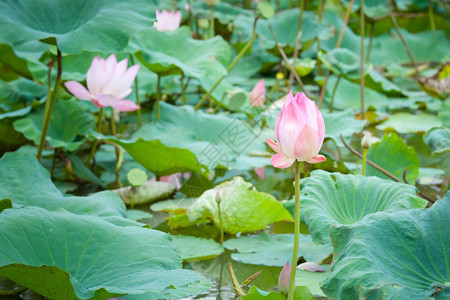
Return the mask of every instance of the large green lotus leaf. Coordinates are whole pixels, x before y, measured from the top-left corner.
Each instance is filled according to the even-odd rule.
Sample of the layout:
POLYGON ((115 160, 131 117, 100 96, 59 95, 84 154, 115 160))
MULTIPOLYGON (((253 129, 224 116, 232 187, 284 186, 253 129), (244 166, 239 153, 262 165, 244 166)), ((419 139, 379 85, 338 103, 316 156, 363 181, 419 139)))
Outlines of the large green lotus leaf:
POLYGON ((112 0, 107 1, 87 0, 74 1, 70 0, 26 0, 22 1, 7 0, 0 2, 0 41, 12 45, 19 45, 30 41, 43 40, 55 44, 55 38, 61 51, 67 53, 79 53, 83 51, 118 52, 124 49, 133 35, 142 30, 152 26, 154 20, 155 8, 152 2, 144 0, 132 0, 128 1, 112 0))
POLYGON ((52 182, 48 171, 43 167, 39 163, 35 157, 28 154, 20 153, 6 153, 0 160, 0 198, 10 198, 15 206, 35 206, 50 210, 56 210, 63 209, 76 214, 89 214, 106 217, 112 216, 125 217, 126 213, 125 207, 122 201, 113 192, 107 191, 100 192, 86 197, 70 196, 64 195, 56 188, 52 182))
POLYGON ((302 187, 300 199, 300 214, 302 219, 306 224, 311 235, 314 241, 320 243, 328 243, 330 240, 329 228, 333 225, 340 224, 352 224, 358 222, 366 215, 382 211, 391 212, 404 209, 417 208, 424 208, 428 202, 416 196, 416 188, 410 185, 394 182, 391 180, 384 180, 373 176, 367 177, 356 175, 335 173, 331 173, 320 170, 316 170, 311 173, 311 176, 302 180, 302 187))
MULTIPOLYGON (((409 47, 416 62, 426 62, 439 61, 450 52, 450 42, 443 31, 423 31, 419 33, 409 33, 408 31, 401 29, 401 32, 409 47), (427 43, 422 42, 426 39, 427 43)), ((399 64, 406 63, 410 63, 410 59, 406 50, 394 29, 389 32, 375 38, 374 39, 369 62, 373 63, 374 65, 385 66, 395 63, 399 64), (389 52, 389 56, 385 54, 389 52)), ((355 51, 353 48, 349 50, 355 51)))
MULTIPOLYGON (((367 153, 367 159, 368 159, 380 166, 392 174, 402 182, 403 182, 403 173, 406 167, 407 168, 406 179, 410 184, 414 184, 418 176, 420 163, 416 152, 414 148, 409 146, 398 136, 392 133, 388 135, 384 135, 382 140, 379 142, 371 145, 367 153)), ((382 173, 371 166, 367 164, 366 176, 376 176, 387 179, 392 180, 387 176, 382 173)))
MULTIPOLYGON (((89 130, 95 126, 94 117, 79 100, 73 100, 57 100, 55 104, 54 109, 47 133, 46 139, 52 147, 58 148, 62 147, 70 151, 76 150, 85 140, 79 137, 85 135, 89 130)), ((37 145, 39 144, 44 114, 44 106, 40 109, 28 115, 24 118, 14 122, 14 127, 17 131, 22 132, 25 137, 31 140, 37 145)))
MULTIPOLYGON (((257 33, 261 44, 263 48, 268 49, 276 48, 276 45, 269 27, 271 26, 280 46, 284 47, 288 46, 294 48, 297 35, 297 27, 300 11, 296 7, 295 9, 291 9, 280 12, 270 19, 266 20, 259 20, 257 26, 257 33)), ((306 11, 303 13, 302 28, 302 33, 301 40, 303 43, 318 38, 322 40, 328 39, 332 34, 332 30, 324 24, 318 22, 317 16, 314 12, 306 11)))
POLYGON ((436 116, 425 113, 416 114, 412 114, 404 112, 400 112, 390 116, 388 120, 377 126, 377 129, 384 130, 393 129, 399 133, 412 133, 425 132, 429 130, 434 127, 438 127, 442 126, 442 123, 436 116))
POLYGON ((235 177, 233 180, 225 182, 203 193, 193 204, 187 211, 187 215, 191 223, 202 218, 210 218, 216 226, 223 228, 224 231, 232 234, 256 231, 263 229, 268 225, 275 222, 285 220, 292 220, 290 213, 284 208, 282 204, 269 194, 258 192, 251 184, 246 182, 240 177, 235 177), (219 218, 217 196, 219 193, 221 217, 219 218))
MULTIPOLYGON (((440 61, 446 54, 450 52, 450 43, 443 31, 424 31, 417 33, 409 33, 401 28, 401 31, 412 52, 414 59, 419 62, 425 62, 440 61), (426 39, 427 43, 422 42, 426 39)), ((402 43, 394 29, 390 31, 375 37, 373 39, 369 62, 377 66, 388 66, 394 64, 399 64, 410 63, 410 58, 402 43)), ((360 36, 356 34, 347 26, 342 42, 341 48, 345 48, 350 50, 359 56, 361 51, 360 40, 360 36)), ((343 21, 339 14, 333 11, 325 10, 323 20, 324 24, 338 28, 342 27, 343 21)), ((330 39, 322 41, 321 45, 324 50, 329 51, 335 48, 338 37, 337 34, 330 39)), ((369 42, 369 37, 365 38, 365 49, 367 49, 369 42)))
POLYGON ((224 250, 222 246, 211 239, 199 238, 200 237, 177 235, 173 235, 172 238, 175 246, 178 250, 180 254, 182 260, 187 261, 212 258, 216 256, 221 254, 224 250))
POLYGON ((450 194, 438 202, 429 209, 418 209, 388 213, 379 213, 367 216, 361 221, 352 225, 341 225, 330 228, 334 250, 334 258, 333 271, 322 286, 327 296, 333 299, 437 299, 447 299, 450 291, 449 263, 450 251, 450 236, 448 232, 448 225, 450 221, 450 194))
MULTIPOLYGON (((360 78, 360 58, 353 52, 347 49, 343 48, 338 48, 332 50, 325 54, 319 51, 319 58, 327 68, 331 70, 335 75, 341 75, 347 78, 351 79, 355 79, 360 78)), ((364 73, 365 74, 369 72, 372 66, 367 64, 363 67, 365 68, 364 73)))
POLYGON ((38 100, 46 96, 47 90, 43 85, 37 83, 25 78, 21 78, 16 80, 7 82, 0 80, 0 108, 6 111, 9 111, 13 108, 19 108, 23 109, 24 104, 30 103, 34 100, 38 100))
POLYGON ((262 290, 259 289, 256 285, 252 285, 246 294, 242 296, 242 299, 247 300, 262 300, 260 299, 269 300, 286 300, 286 296, 274 291, 269 292, 262 290))
POLYGON ((325 138, 331 138, 339 147, 344 146, 339 136, 342 134, 344 138, 349 138, 355 133, 361 132, 364 128, 365 122, 364 120, 356 120, 352 112, 350 111, 344 111, 340 112, 336 112, 332 113, 322 112, 323 117, 325 125, 325 138))
POLYGON ((382 76, 378 71, 374 70, 370 70, 370 71, 365 77, 365 86, 378 92, 391 96, 398 96, 396 97, 408 96, 408 93, 389 80, 382 76))
MULTIPOLYGON (((224 243, 224 247, 230 250, 234 250, 239 253, 232 253, 232 259, 243 263, 267 266, 272 266, 283 267, 288 261, 292 264, 292 257, 294 234, 283 234, 269 235, 264 232, 255 236, 244 236, 234 239, 229 239, 224 243)), ((307 261, 321 263, 329 257, 332 252, 332 248, 330 244, 322 245, 314 244, 310 235, 301 234, 299 242, 299 251, 298 258, 302 257, 307 261)))
POLYGON ((112 137, 101 137, 97 135, 98 138, 105 138, 118 143, 137 161, 152 172, 158 175, 167 175, 182 172, 192 171, 206 175, 209 171, 220 165, 227 167, 234 165, 236 157, 247 154, 251 151, 264 151, 265 145, 258 126, 252 127, 243 120, 222 115, 213 115, 198 111, 194 111, 191 106, 178 107, 161 102, 160 119, 156 124, 147 124, 143 126, 128 140, 119 139, 112 137))
POLYGON ((153 28, 143 31, 134 37, 132 44, 130 46, 133 52, 138 52, 137 56, 142 62, 146 66, 154 72, 163 75, 175 74, 183 71, 185 75, 200 79, 210 75, 208 66, 213 65, 214 72, 222 74, 226 74, 225 66, 228 64, 230 57, 230 46, 219 36, 206 40, 195 40, 191 38, 189 27, 182 27, 172 32, 160 32, 153 28))
POLYGON ((181 269, 181 260, 168 235, 162 232, 136 226, 117 226, 95 216, 82 216, 63 211, 53 212, 35 207, 8 209, 0 213, 0 255, 0 275, 10 279, 35 291, 50 299, 105 299, 119 295, 153 293, 146 299, 156 299, 169 298, 180 288, 186 296, 190 295, 189 286, 194 287, 206 279, 197 273, 181 269))
MULTIPOLYGON (((333 103, 333 107, 339 109, 351 109, 354 111, 360 111, 361 106, 360 93, 360 85, 352 82, 344 78, 341 78, 337 87, 333 103)), ((364 89, 364 99, 366 108, 373 107, 377 109, 380 108, 389 106, 390 100, 385 95, 366 87, 364 89)), ((325 98, 325 102, 330 103, 332 91, 336 83, 337 77, 335 76, 330 76, 327 84, 327 88, 325 98)))
MULTIPOLYGON (((233 22, 238 16, 243 15, 247 17, 253 17, 253 14, 251 10, 244 9, 238 6, 234 5, 221 1, 214 5, 214 11, 213 9, 214 18, 218 20, 220 23, 225 25, 233 22)), ((211 10, 209 5, 202 1, 192 3, 192 10, 195 14, 196 18, 204 18, 209 19, 211 10)), ((185 8, 183 2, 179 2, 179 9, 185 8)))
POLYGON ((433 154, 445 153, 450 151, 450 129, 442 127, 440 128, 434 128, 428 131, 424 136, 424 141, 431 149, 433 154))

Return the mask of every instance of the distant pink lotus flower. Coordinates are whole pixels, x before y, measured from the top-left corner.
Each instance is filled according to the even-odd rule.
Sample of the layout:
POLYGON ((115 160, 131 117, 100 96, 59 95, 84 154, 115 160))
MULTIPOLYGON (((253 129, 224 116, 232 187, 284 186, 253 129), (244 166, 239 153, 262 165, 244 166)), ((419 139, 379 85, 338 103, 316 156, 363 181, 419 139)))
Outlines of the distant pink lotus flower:
POLYGON ((258 168, 254 168, 254 172, 257 174, 260 179, 264 180, 265 176, 265 167, 262 167, 258 168))
POLYGON ((325 126, 323 118, 315 103, 309 99, 302 93, 297 93, 295 97, 290 91, 286 102, 278 115, 275 126, 275 133, 278 144, 266 137, 266 141, 269 145, 277 154, 272 156, 271 162, 274 167, 281 168, 286 168, 292 165, 295 160, 311 163, 319 163, 327 160, 324 156, 318 154, 323 142, 325 134, 325 126))
POLYGON ((161 13, 157 8, 156 13, 156 22, 154 22, 153 26, 159 31, 173 31, 179 28, 181 20, 181 12, 179 11, 171 11, 163 10, 161 13))
POLYGON ((278 285, 280 292, 286 295, 288 294, 289 288, 290 279, 291 267, 289 263, 290 262, 287 262, 280 273, 278 283, 278 285))
POLYGON ((266 95, 265 86, 265 80, 261 79, 254 87, 250 93, 249 99, 252 106, 257 107, 264 105, 265 101, 265 93, 266 95))
POLYGON ((124 100, 132 91, 131 86, 139 70, 140 65, 134 65, 127 69, 128 63, 127 59, 117 62, 116 56, 112 53, 106 61, 100 57, 95 57, 92 62, 90 67, 86 75, 86 81, 88 89, 78 82, 74 81, 69 81, 65 83, 66 88, 75 96, 82 100, 86 100, 90 101, 97 107, 102 108, 110 106, 120 111, 133 111, 141 108, 131 100, 124 100))

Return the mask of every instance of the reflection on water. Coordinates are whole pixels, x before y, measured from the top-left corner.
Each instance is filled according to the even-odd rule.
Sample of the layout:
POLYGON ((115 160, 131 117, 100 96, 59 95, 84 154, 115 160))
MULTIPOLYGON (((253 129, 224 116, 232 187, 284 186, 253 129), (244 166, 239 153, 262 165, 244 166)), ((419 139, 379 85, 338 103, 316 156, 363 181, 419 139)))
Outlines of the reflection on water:
MULTIPOLYGON (((239 282, 243 282, 249 277, 259 271, 262 273, 250 284, 255 285, 259 288, 267 291, 273 289, 277 286, 279 274, 282 268, 280 267, 272 267, 244 264, 231 260, 231 251, 226 251, 221 255, 213 259, 191 262, 185 264, 184 268, 195 270, 211 280, 213 283, 211 290, 206 293, 194 297, 184 298, 187 299, 224 299, 238 299, 233 288, 229 272, 228 266, 231 262, 235 275, 239 282)), ((244 287, 244 291, 247 291, 248 287, 244 287)))

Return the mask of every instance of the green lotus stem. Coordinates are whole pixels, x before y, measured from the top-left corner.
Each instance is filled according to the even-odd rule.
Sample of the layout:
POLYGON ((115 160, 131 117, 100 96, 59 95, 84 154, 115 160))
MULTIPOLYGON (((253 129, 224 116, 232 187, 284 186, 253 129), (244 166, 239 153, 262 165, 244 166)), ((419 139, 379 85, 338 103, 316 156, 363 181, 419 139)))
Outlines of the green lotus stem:
MULTIPOLYGON (((253 43, 256 37, 256 24, 258 19, 256 16, 253 26, 253 33, 249 41, 248 42, 241 50, 231 63, 227 68, 227 73, 231 71, 236 64, 242 57, 253 43)), ((217 87, 220 83, 226 76, 228 74, 225 74, 220 77, 214 84, 210 89, 193 108, 196 110, 201 107, 201 106, 211 94, 217 87)))
POLYGON ((160 84, 161 78, 160 74, 157 74, 157 97, 155 105, 156 113, 156 123, 160 118, 160 103, 159 103, 161 96, 161 86, 160 84))
POLYGON ((365 176, 366 174, 366 170, 367 158, 367 154, 368 150, 369 149, 365 148, 363 150, 363 154, 362 171, 362 176, 365 176))
POLYGON ((222 220, 221 205, 221 201, 217 201, 218 207, 218 213, 220 225, 220 244, 223 245, 224 239, 224 232, 222 220))
POLYGON ((335 94, 337 90, 338 85, 342 76, 340 74, 337 78, 336 82, 333 89, 330 102, 329 112, 333 112, 333 106, 335 95, 335 94))
POLYGON ((54 151, 52 162, 50 174, 51 176, 51 178, 53 178, 55 166, 56 164, 56 160, 57 148, 55 148, 54 151))
POLYGON ((375 29, 375 25, 372 21, 371 24, 371 29, 370 34, 369 43, 365 59, 366 64, 367 63, 369 62, 370 54, 373 42, 374 33, 375 29))
POLYGON ((130 196, 131 194, 130 201, 130 208, 134 208, 134 201, 135 203, 134 194, 134 189, 132 186, 131 191, 130 196))
MULTIPOLYGON (((135 81, 135 88, 136 100, 136 104, 140 106, 140 102, 138 86, 138 77, 136 74, 135 81)), ((135 112, 137 112, 138 124, 140 128, 142 125, 141 108, 140 108, 135 112)), ((131 53, 130 56, 130 60, 133 65, 134 65, 134 59, 131 53)))
POLYGON ((432 2, 431 0, 428 0, 428 12, 430 24, 431 30, 436 30, 436 27, 434 17, 434 13, 433 9, 432 2))
POLYGON ((365 25, 364 4, 364 0, 360 0, 360 16, 361 20, 360 24, 361 36, 361 43, 360 64, 360 87, 361 107, 361 119, 363 120, 365 119, 364 98, 364 47, 365 25))
POLYGON ((210 8, 210 38, 213 38, 215 34, 214 21, 214 5, 211 5, 210 8))
MULTIPOLYGON (((91 162, 94 157, 98 143, 98 141, 99 140, 95 139, 92 145, 90 153, 88 157, 87 164, 88 168, 89 167, 91 166, 91 162)), ((100 108, 98 117, 97 122, 97 132, 100 133, 101 133, 102 122, 103 116, 103 108, 100 108)))
POLYGON ((295 278, 298 256, 299 244, 300 222, 300 162, 296 160, 295 163, 295 216, 294 241, 293 256, 291 268, 288 297, 288 300, 293 300, 295 287, 295 278))
POLYGON ((299 48, 301 36, 302 24, 303 15, 305 3, 305 0, 301 0, 300 5, 300 12, 298 24, 297 29, 297 33, 296 38, 293 55, 293 61, 290 74, 289 76, 288 85, 288 89, 291 90, 294 78, 294 73, 296 72, 295 68, 298 55, 299 48))
MULTIPOLYGON (((41 135, 40 141, 37 154, 37 159, 40 161, 45 143, 47 133, 51 118, 51 115, 54 107, 59 86, 61 81, 62 69, 62 55, 59 49, 57 47, 57 74, 53 90, 50 94, 50 88, 48 88, 46 102, 46 107, 44 113, 44 117, 41 135), (48 107, 47 105, 48 101, 48 107)), ((49 66, 49 86, 51 79, 51 69, 49 66)))
POLYGON ((181 87, 181 91, 182 101, 183 105, 186 105, 187 101, 186 95, 185 90, 186 92, 186 84, 185 86, 184 81, 185 75, 184 77, 184 73, 182 70, 181 75, 180 83, 181 87))
MULTIPOLYGON (((354 0, 350 0, 350 1, 347 8, 345 17, 344 18, 344 22, 341 27, 340 32, 335 48, 339 48, 342 42, 349 19, 351 11, 351 8, 353 4, 354 0)), ((331 72, 329 69, 326 74, 322 88, 320 93, 318 106, 319 110, 322 106, 325 94, 328 81, 330 74, 331 76, 331 72)))
POLYGON ((114 114, 114 110, 111 106, 110 108, 110 113, 111 111, 110 115, 111 127, 111 131, 113 136, 116 136, 116 127, 114 114))

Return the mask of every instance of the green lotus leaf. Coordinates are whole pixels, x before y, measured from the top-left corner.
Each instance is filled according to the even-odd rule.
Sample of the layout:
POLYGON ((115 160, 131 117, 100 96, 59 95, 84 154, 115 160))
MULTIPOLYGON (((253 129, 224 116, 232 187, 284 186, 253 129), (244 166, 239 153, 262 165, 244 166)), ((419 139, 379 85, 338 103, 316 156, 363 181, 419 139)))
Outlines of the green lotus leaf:
POLYGON ((185 75, 199 79, 202 83, 202 78, 219 74, 226 74, 226 66, 230 58, 230 46, 219 36, 206 40, 195 40, 191 38, 189 27, 182 27, 172 32, 160 32, 153 28, 143 31, 134 37, 133 41, 130 47, 144 65, 154 72, 163 76, 173 74, 178 74, 182 71, 185 75))
POLYGON ((11 199, 14 206, 35 206, 43 208, 47 210, 58 210, 62 209, 77 214, 87 214, 105 217, 126 217, 126 212, 125 207, 120 198, 110 191, 105 191, 84 197, 64 195, 56 188, 52 182, 48 171, 42 167, 34 156, 22 153, 6 153, 0 160, 0 198, 7 198, 11 199))
MULTIPOLYGON (((371 145, 367 153, 367 159, 368 159, 380 166, 392 174, 402 182, 403 182, 403 173, 406 168, 406 179, 410 184, 414 184, 418 176, 420 163, 416 152, 414 148, 409 146, 398 136, 392 133, 388 135, 384 135, 381 141, 371 145)), ((371 166, 367 164, 366 176, 377 176, 381 178, 392 180, 387 176, 382 173, 371 166)))
POLYGON ((370 70, 370 71, 365 77, 365 86, 378 92, 382 93, 386 95, 400 97, 404 96, 408 96, 408 93, 389 80, 382 76, 378 71, 374 70, 370 70))
POLYGON ((47 90, 43 85, 37 83, 25 78, 21 78, 16 80, 7 82, 0 80, 0 108, 6 111, 11 111, 11 110, 24 107, 24 103, 31 103, 35 100, 39 100, 46 96, 47 90))
POLYGON ((425 113, 416 114, 412 114, 404 112, 400 112, 390 116, 388 120, 377 126, 377 129, 383 130, 387 130, 392 129, 399 133, 412 133, 425 132, 429 130, 434 127, 441 127, 442 123, 436 116, 425 113))
POLYGON ((316 170, 311 173, 311 176, 302 180, 302 186, 300 200, 300 206, 301 218, 305 222, 314 241, 318 243, 326 243, 330 242, 330 237, 329 230, 330 226, 338 224, 352 224, 357 222, 362 219, 365 215, 372 214, 380 211, 391 212, 405 209, 416 208, 424 208, 428 202, 416 196, 416 188, 410 185, 394 182, 391 180, 384 180, 373 176, 367 177, 357 175, 334 173, 330 173, 320 170, 316 170))
MULTIPOLYGON (((372 18, 378 18, 386 16, 389 12, 389 1, 387 0, 368 0, 364 1, 364 14, 369 17, 372 18)), ((360 0, 355 0, 351 8, 352 12, 354 12, 360 9, 360 0)), ((343 0, 345 7, 348 7, 349 1, 350 0, 343 0)))
POLYGON ((182 198, 180 199, 171 199, 163 201, 160 201, 151 205, 150 208, 152 211, 163 212, 184 212, 195 202, 196 198, 182 198))
POLYGON ((260 289, 256 286, 255 285, 251 286, 246 295, 242 296, 242 299, 247 300, 258 300, 262 299, 267 300, 286 300, 287 298, 283 295, 277 292, 271 291, 272 292, 267 292, 260 289))
MULTIPOLYGON (((46 139, 52 147, 58 148, 62 147, 70 151, 76 150, 85 140, 79 136, 87 134, 89 130, 95 126, 94 119, 92 115, 80 101, 75 99, 66 101, 62 100, 56 101, 47 134, 46 139)), ((17 131, 22 132, 25 137, 31 140, 37 145, 39 144, 44 114, 44 107, 43 107, 31 113, 25 117, 14 122, 14 127, 17 131)))
POLYGON ((427 132, 424 136, 424 141, 431 149, 433 154, 445 153, 450 151, 450 129, 442 127, 440 128, 433 128, 427 132))
POLYGON ((444 299, 448 296, 450 291, 449 262, 450 250, 448 246, 450 242, 450 237, 447 233, 450 220, 450 196, 448 192, 444 199, 440 200, 429 209, 418 209, 402 211, 391 213, 379 213, 367 216, 359 222, 352 225, 339 225, 331 227, 331 233, 334 250, 334 261, 331 276, 326 279, 322 287, 328 297, 339 299, 363 298, 368 299, 444 299))
POLYGON ((172 238, 176 248, 177 248, 183 261, 189 261, 203 259, 209 259, 221 254, 225 250, 222 246, 211 239, 199 238, 200 237, 177 235, 173 235, 172 238))
POLYGON ((259 126, 252 126, 243 120, 222 115, 213 115, 198 111, 194 111, 191 106, 178 107, 162 102, 160 109, 160 120, 155 124, 146 124, 133 134, 131 140, 125 140, 112 137, 106 137, 93 133, 96 138, 109 140, 120 144, 133 158, 150 171, 160 176, 173 174, 179 172, 187 172, 191 171, 205 175, 210 171, 219 166, 229 167, 235 165, 236 158, 241 155, 245 155, 253 151, 262 151, 266 148, 259 126))
MULTIPOLYGON (((213 10, 214 18, 216 19, 222 24, 227 24, 234 21, 239 15, 243 15, 247 17, 253 17, 252 11, 231 4, 226 2, 221 1, 214 6, 214 12, 213 10)), ((203 18, 210 19, 210 7, 203 1, 199 1, 191 3, 192 7, 192 11, 194 11, 197 18, 203 18)))
POLYGON ((0 214, 0 243, 3 245, 0 250, 0 275, 10 279, 48 298, 55 299, 105 299, 121 295, 151 293, 146 299, 161 299, 170 298, 182 292, 186 296, 200 292, 196 287, 207 280, 199 274, 189 270, 182 270, 181 260, 168 235, 162 232, 136 226, 123 227, 112 224, 96 216, 87 216, 77 215, 64 211, 51 212, 37 207, 28 207, 16 209, 7 209, 0 214))
POLYGON ((144 211, 136 209, 131 209, 127 210, 127 218, 135 221, 139 221, 147 219, 152 219, 153 217, 153 215, 151 213, 144 211))
POLYGON ((17 79, 21 76, 28 78, 31 78, 31 75, 28 69, 26 60, 16 56, 11 46, 4 44, 0 44, 0 68, 2 71, 0 74, 0 80, 8 81, 17 79))
POLYGON ((27 142, 27 140, 21 133, 16 131, 13 126, 14 118, 8 118, 2 119, 0 116, 0 156, 9 151, 14 151, 27 142))
POLYGON ((282 204, 269 194, 258 192, 251 184, 246 182, 240 177, 235 177, 233 180, 225 182, 203 193, 186 212, 190 222, 205 218, 211 218, 215 225, 222 228, 226 232, 232 234, 256 231, 264 228, 268 225, 275 222, 285 220, 292 220, 290 213, 284 208, 282 204), (219 216, 217 197, 219 197, 221 216, 219 216))
MULTIPOLYGON (((288 261, 292 264, 292 257, 294 234, 283 234, 269 235, 264 232, 255 236, 244 236, 234 239, 228 239, 223 246, 229 250, 235 250, 239 253, 233 253, 231 257, 236 261, 248 264, 254 264, 266 266, 272 266, 283 267, 288 261)), ((302 257, 307 261, 321 263, 327 259, 332 253, 332 249, 330 244, 324 245, 319 245, 313 243, 310 235, 300 234, 299 251, 298 258, 302 257)))
MULTIPOLYGON (((319 58, 327 68, 331 70, 335 75, 341 75, 347 78, 351 79, 355 79, 360 78, 360 57, 355 54, 351 51, 347 49, 343 48, 338 48, 332 50, 325 54, 319 51, 319 58)), ((371 66, 366 64, 364 66, 364 74, 370 73, 371 66)))
MULTIPOLYGON (((360 92, 360 85, 352 82, 344 78, 341 78, 335 93, 333 107, 339 109, 343 110, 348 109, 359 112, 361 107, 360 92)), ((377 109, 384 107, 388 107, 391 102, 389 98, 383 94, 369 88, 364 88, 364 95, 365 107, 373 107, 377 109)), ((330 102, 331 98, 332 91, 337 81, 337 77, 332 75, 329 79, 327 84, 327 88, 325 96, 325 102, 330 102)))
MULTIPOLYGON (((259 20, 257 26, 257 32, 262 48, 269 49, 277 48, 271 32, 269 26, 273 29, 275 35, 280 46, 284 47, 288 46, 294 48, 297 35, 297 25, 300 12, 299 9, 289 9, 276 13, 275 16, 267 20, 259 20)), ((301 40, 303 43, 317 38, 324 40, 328 39, 332 34, 332 30, 325 25, 318 22, 317 16, 314 12, 306 11, 303 13, 302 32, 301 40)))
POLYGON ((344 146, 340 138, 341 133, 344 138, 349 138, 355 133, 361 132, 364 128, 365 122, 364 120, 356 120, 352 112, 350 111, 343 111, 341 112, 336 112, 332 113, 322 112, 323 117, 325 125, 325 138, 330 138, 340 147, 344 146))
POLYGON ((16 46, 31 41, 41 40, 53 44, 57 43, 61 51, 67 53, 79 53, 83 51, 120 52, 126 47, 131 37, 136 33, 153 25, 155 9, 153 3, 145 0, 132 0, 128 1, 112 0, 108 1, 86 0, 75 1, 69 0, 27 0, 23 1, 5 0, 0 3, 0 42, 16 46))

